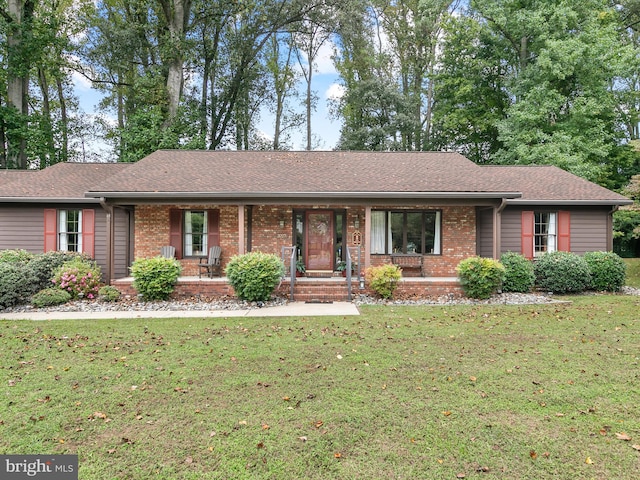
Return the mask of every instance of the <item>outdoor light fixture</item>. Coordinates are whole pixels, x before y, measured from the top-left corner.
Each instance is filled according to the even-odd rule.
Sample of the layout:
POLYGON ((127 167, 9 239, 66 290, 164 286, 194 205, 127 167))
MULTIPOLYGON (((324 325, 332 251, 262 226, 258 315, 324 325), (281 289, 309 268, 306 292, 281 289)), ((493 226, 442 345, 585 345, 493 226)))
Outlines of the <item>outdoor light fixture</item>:
POLYGON ((354 221, 354 225, 355 229, 359 229, 359 215, 356 214, 355 217, 354 221))
POLYGON ((279 222, 280 228, 284 228, 285 224, 285 222, 284 218, 280 218, 279 222))
POLYGON ((359 287, 362 291, 365 287, 365 280, 363 276, 360 276, 359 281, 359 287))

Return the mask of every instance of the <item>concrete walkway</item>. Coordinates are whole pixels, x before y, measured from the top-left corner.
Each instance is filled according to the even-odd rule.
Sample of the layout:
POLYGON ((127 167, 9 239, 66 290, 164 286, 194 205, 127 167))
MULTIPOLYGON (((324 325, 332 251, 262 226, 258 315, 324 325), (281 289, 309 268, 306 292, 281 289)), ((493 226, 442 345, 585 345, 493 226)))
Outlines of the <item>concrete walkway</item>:
POLYGON ((359 315, 359 311, 354 304, 347 302, 319 303, 291 302, 285 305, 237 310, 200 310, 178 311, 121 311, 99 312, 44 312, 0 313, 0 320, 51 320, 84 319, 163 318, 213 318, 236 317, 274 317, 295 316, 299 317, 306 316, 344 316, 359 315))

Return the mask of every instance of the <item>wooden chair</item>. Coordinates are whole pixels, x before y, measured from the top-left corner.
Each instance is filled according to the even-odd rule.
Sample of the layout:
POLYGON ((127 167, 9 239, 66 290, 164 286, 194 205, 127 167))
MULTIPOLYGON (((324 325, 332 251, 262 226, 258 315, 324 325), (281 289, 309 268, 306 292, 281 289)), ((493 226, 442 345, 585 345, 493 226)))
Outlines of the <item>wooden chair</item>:
POLYGON ((209 249, 209 253, 207 258, 201 258, 199 265, 199 277, 201 277, 203 270, 206 270, 208 276, 211 278, 215 275, 220 276, 221 274, 221 246, 214 246, 209 249))
POLYGON ((161 248, 160 255, 165 258, 171 258, 169 259, 175 258, 175 250, 176 250, 174 246, 162 246, 161 248))

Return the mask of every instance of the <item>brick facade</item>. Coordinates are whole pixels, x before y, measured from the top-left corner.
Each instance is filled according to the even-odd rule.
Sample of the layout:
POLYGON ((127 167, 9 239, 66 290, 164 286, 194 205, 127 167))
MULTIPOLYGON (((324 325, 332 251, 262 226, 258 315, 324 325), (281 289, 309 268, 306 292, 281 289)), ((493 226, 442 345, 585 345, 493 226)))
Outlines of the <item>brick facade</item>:
MULTIPOLYGON (((146 258, 158 255, 162 246, 169 244, 169 212, 171 208, 190 209, 218 209, 220 216, 220 228, 219 235, 222 252, 223 271, 230 258, 239 253, 238 207, 234 205, 206 205, 177 206, 165 205, 138 205, 135 210, 135 258, 146 258)), ((456 265, 463 259, 476 254, 476 217, 475 208, 471 206, 445 206, 437 209, 442 211, 441 255, 424 255, 424 272, 426 277, 456 277, 456 265)), ((294 245, 293 231, 294 211, 302 211, 306 209, 336 209, 325 205, 309 206, 288 206, 258 205, 247 208, 245 229, 248 244, 251 250, 281 255, 282 247, 294 245), (248 228, 249 218, 252 224, 248 228)), ((349 246, 354 246, 354 242, 360 241, 362 256, 365 250, 365 208, 346 207, 341 209, 346 215, 345 243, 349 246)), ((232 289, 225 283, 202 283, 181 281, 180 296, 202 295, 233 295, 232 289)), ((399 293, 406 296, 442 294, 447 290, 458 292, 456 285, 441 284, 436 288, 420 282, 413 282, 401 286, 399 293)), ((182 277, 198 276, 198 258, 184 258, 179 260, 183 267, 182 277)), ((372 255, 370 265, 376 265, 392 262, 389 255, 372 255)), ((418 206, 407 206, 407 210, 425 208, 418 206)), ((408 270, 404 277, 412 275, 408 270)), ((384 205, 373 208, 383 209, 384 205)), ((123 283, 123 291, 127 290, 123 283)))

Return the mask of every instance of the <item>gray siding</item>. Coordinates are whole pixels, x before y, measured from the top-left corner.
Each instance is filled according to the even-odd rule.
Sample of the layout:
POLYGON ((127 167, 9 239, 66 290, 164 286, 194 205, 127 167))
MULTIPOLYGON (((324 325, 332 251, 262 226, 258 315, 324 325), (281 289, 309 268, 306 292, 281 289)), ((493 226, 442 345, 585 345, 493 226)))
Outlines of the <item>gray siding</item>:
POLYGON ((130 230, 129 213, 123 209, 114 208, 115 226, 114 251, 114 269, 113 278, 121 278, 130 276, 129 267, 131 263, 130 250, 130 230))
POLYGON ((0 249, 23 249, 33 253, 42 253, 44 249, 44 215, 42 207, 22 206, 0 206, 0 249))
MULTIPOLYGON (((0 249, 24 249, 33 253, 42 253, 44 249, 44 206, 38 206, 22 205, 20 206, 0 206, 0 249)), ((95 212, 95 260, 105 273, 107 268, 107 249, 108 235, 105 210, 95 205, 51 205, 46 208, 93 208, 95 212)), ((128 275, 129 258, 128 251, 129 229, 128 214, 121 210, 116 210, 115 269, 116 278, 128 275)))
POLYGON ((491 258, 493 257, 493 209, 478 209, 477 216, 478 225, 477 226, 477 254, 482 257, 491 258))
POLYGON ((508 207, 503 211, 502 220, 501 252, 512 251, 521 253, 521 215, 523 210, 548 211, 569 211, 571 216, 570 225, 570 243, 572 252, 580 254, 590 251, 602 251, 607 250, 608 226, 608 217, 609 207, 578 208, 558 207, 532 208, 534 207, 520 208, 508 207))

